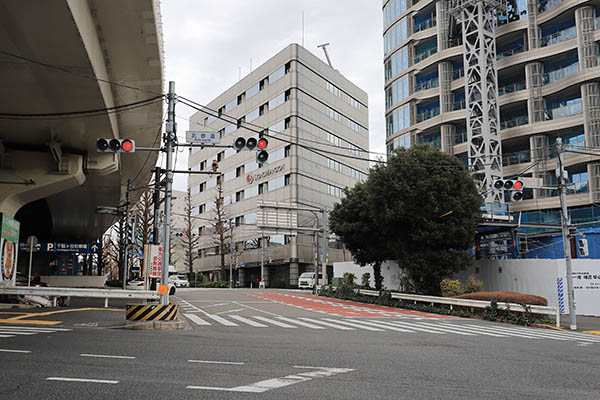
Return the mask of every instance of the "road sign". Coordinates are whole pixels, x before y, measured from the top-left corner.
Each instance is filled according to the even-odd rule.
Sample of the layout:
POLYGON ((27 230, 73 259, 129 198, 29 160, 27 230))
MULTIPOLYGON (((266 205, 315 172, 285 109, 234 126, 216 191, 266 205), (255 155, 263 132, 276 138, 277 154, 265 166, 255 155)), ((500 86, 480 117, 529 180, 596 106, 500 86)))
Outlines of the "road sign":
POLYGON ((19 238, 20 223, 14 219, 7 216, 7 215, 2 214, 2 225, 1 238, 5 239, 9 241, 17 243, 19 238))
POLYGON ((149 272, 149 278, 161 278, 162 271, 163 255, 163 247, 159 245, 154 245, 148 244, 144 246, 144 253, 147 257, 144 257, 144 266, 145 270, 149 272))
POLYGON ((210 131, 186 131, 186 139, 188 143, 212 144, 220 144, 220 135, 218 132, 210 131))
MULTIPOLYGON (((46 242, 35 243, 33 247, 33 252, 42 252, 65 253, 77 253, 81 254, 98 253, 100 250, 100 245, 96 243, 68 243, 46 242)), ((19 250, 29 251, 31 247, 28 243, 19 243, 19 250)))

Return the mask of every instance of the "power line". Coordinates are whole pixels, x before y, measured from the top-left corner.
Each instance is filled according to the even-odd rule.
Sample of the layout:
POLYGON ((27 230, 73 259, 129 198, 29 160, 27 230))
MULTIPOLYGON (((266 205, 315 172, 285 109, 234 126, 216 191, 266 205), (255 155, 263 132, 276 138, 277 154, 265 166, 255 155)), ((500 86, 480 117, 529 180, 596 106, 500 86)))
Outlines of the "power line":
POLYGON ((0 54, 3 54, 7 56, 22 60, 30 63, 54 69, 77 76, 83 78, 105 83, 115 86, 148 93, 158 95, 164 95, 161 93, 155 92, 130 85, 111 81, 93 76, 80 73, 76 72, 64 67, 52 64, 47 63, 5 51, 5 50, 0 49, 0 54))
POLYGON ((163 99, 163 95, 153 97, 132 103, 98 109, 78 111, 54 113, 32 113, 28 114, 20 113, 0 113, 0 118, 5 119, 20 119, 27 118, 50 117, 55 117, 78 116, 89 114, 105 113, 109 112, 122 110, 131 107, 149 105, 146 103, 156 103, 158 99, 163 99))

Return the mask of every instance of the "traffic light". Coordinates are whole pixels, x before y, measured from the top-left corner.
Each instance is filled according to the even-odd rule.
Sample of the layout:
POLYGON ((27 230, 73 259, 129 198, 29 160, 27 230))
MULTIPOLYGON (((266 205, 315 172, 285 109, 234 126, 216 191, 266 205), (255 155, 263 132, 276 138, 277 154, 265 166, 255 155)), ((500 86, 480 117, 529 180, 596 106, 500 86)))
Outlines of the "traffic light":
POLYGON ((260 138, 258 141, 257 145, 256 162, 260 164, 266 162, 268 159, 268 153, 267 149, 268 145, 268 140, 265 138, 260 138))
POLYGON ((238 137, 234 142, 233 147, 237 150, 239 151, 244 150, 253 150, 257 145, 257 139, 253 137, 251 137, 247 139, 243 137, 238 137))
POLYGON ((174 234, 176 235, 174 236, 179 237, 187 237, 187 234, 183 232, 178 232, 174 234))
POLYGON ((118 139, 114 138, 112 139, 102 138, 98 138, 96 144, 96 148, 97 152, 121 152, 130 153, 135 152, 135 141, 131 139, 118 139))
POLYGON ((519 180, 514 180, 496 179, 493 183, 493 187, 497 190, 506 190, 510 191, 510 200, 515 202, 522 201, 524 196, 523 193, 524 185, 523 181, 519 180))

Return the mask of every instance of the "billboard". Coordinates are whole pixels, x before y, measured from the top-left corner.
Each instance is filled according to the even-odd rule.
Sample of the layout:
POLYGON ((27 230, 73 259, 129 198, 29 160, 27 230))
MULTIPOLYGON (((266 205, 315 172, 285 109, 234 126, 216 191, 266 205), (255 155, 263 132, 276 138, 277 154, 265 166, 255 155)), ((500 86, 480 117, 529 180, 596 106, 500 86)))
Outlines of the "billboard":
POLYGON ((14 286, 15 279, 16 275, 20 224, 19 222, 5 215, 2 215, 2 222, 0 236, 0 286, 14 286))

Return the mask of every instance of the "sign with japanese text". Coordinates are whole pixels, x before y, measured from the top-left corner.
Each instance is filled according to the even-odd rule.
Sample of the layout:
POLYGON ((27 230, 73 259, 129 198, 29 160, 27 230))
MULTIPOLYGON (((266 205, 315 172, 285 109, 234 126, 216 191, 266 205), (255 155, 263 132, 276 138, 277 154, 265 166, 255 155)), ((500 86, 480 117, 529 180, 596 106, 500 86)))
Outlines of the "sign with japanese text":
MULTIPOLYGON (((68 243, 46 242, 42 242, 33 246, 33 252, 43 252, 66 253, 78 253, 83 254, 94 253, 98 253, 101 247, 98 243, 68 243)), ((30 247, 27 243, 20 243, 19 249, 29 251, 30 247)))
POLYGON ((159 245, 144 245, 144 267, 148 274, 150 278, 161 278, 162 273, 163 255, 163 247, 159 245))

